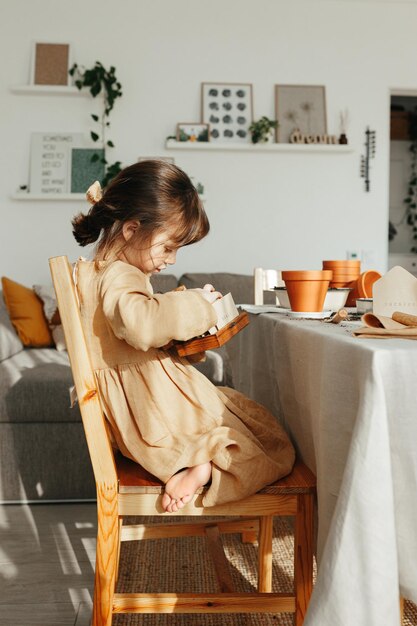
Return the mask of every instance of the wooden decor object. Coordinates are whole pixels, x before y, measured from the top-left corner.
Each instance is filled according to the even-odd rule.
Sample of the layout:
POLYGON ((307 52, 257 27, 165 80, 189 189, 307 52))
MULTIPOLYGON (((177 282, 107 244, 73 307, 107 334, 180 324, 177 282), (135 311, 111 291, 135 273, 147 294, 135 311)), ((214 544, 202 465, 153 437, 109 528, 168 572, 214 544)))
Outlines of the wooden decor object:
POLYGON ((227 342, 241 330, 249 324, 249 315, 245 312, 241 312, 238 317, 233 320, 226 326, 222 328, 214 334, 207 335, 182 342, 174 342, 173 346, 179 356, 186 356, 218 348, 227 342))
POLYGON ((96 483, 98 525, 92 626, 112 626, 113 615, 121 613, 234 613, 291 612, 295 614, 295 626, 302 626, 312 590, 313 560, 313 524, 315 500, 315 478, 309 469, 298 460, 291 474, 245 499, 207 508, 203 507, 201 493, 197 493, 185 507, 176 513, 167 513, 160 507, 164 485, 139 465, 114 452, 109 439, 94 372, 91 366, 87 347, 84 337, 70 266, 65 256, 50 258, 50 265, 83 423, 96 483), (115 593, 115 587, 119 572, 120 542, 204 534, 207 538, 210 554, 215 561, 219 589, 218 593, 115 593), (229 532, 250 533, 259 531, 258 593, 236 593, 227 570, 227 558, 221 552, 219 533, 229 532), (272 561, 272 519, 274 515, 295 516, 294 559, 294 588, 292 593, 271 593, 272 561), (177 516, 178 524, 122 524, 126 516, 160 516, 177 516), (183 515, 201 518, 193 522, 180 522, 183 515), (233 520, 213 520, 212 516, 233 517, 233 520))

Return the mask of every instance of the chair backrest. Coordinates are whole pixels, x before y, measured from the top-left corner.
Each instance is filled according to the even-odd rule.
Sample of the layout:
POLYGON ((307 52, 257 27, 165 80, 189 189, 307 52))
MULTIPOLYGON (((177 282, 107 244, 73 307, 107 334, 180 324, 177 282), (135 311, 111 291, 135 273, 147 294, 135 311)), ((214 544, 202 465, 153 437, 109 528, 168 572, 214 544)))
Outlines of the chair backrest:
POLYGON ((58 307, 63 328, 74 381, 88 447, 96 483, 109 487, 117 485, 117 476, 112 448, 108 434, 105 417, 102 410, 94 372, 91 366, 89 354, 82 327, 79 308, 72 273, 72 268, 66 256, 60 256, 49 259, 50 268, 57 299, 58 307))
POLYGON ((260 267, 254 268, 254 305, 262 305, 264 302, 264 291, 272 290, 275 287, 280 287, 285 285, 284 281, 282 280, 281 271, 270 269, 265 269, 260 267))

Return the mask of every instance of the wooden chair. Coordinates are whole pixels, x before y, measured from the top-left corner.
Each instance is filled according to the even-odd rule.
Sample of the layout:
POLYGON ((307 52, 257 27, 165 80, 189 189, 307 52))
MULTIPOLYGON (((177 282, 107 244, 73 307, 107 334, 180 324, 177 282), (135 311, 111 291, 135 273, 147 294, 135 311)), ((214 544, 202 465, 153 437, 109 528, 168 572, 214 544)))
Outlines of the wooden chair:
POLYGON ((298 462, 289 476, 243 500, 208 508, 202 506, 200 493, 179 512, 170 514, 163 511, 160 502, 164 486, 140 466, 113 452, 107 432, 106 422, 101 406, 94 373, 91 366, 82 328, 71 268, 66 257, 50 258, 50 266, 56 293, 84 427, 96 483, 98 527, 92 626, 112 626, 112 614, 127 613, 231 613, 294 612, 296 626, 302 625, 312 589, 313 559, 313 514, 315 494, 315 478, 306 466, 298 462), (219 593, 115 593, 118 572, 121 541, 178 536, 207 535, 210 553, 218 566, 219 593), (250 533, 258 531, 259 554, 258 563, 258 593, 236 593, 233 589, 231 578, 226 568, 227 562, 219 540, 219 533, 250 533), (272 524, 274 515, 295 516, 294 590, 292 594, 272 593, 272 524), (193 516, 200 519, 192 523, 122 526, 125 516, 193 516), (215 522, 205 518, 211 516, 235 516, 234 520, 215 522))
MULTIPOLYGON (((280 271, 272 269, 265 269, 260 267, 254 268, 254 305, 264 305, 264 291, 273 291, 274 287, 282 287, 286 285, 282 279, 280 271)), ((280 303, 276 295, 276 304, 280 303)))

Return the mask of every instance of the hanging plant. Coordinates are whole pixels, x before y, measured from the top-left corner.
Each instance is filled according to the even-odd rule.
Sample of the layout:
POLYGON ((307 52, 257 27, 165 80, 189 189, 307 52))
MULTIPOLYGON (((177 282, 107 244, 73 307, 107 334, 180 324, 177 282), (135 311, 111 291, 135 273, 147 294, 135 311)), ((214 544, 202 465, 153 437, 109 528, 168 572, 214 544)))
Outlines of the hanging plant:
POLYGON ((91 69, 86 69, 82 66, 75 64, 70 68, 69 73, 74 79, 74 83, 78 89, 88 88, 93 99, 102 93, 103 105, 101 115, 91 114, 92 118, 97 125, 94 130, 90 130, 90 136, 93 142, 102 144, 103 157, 98 153, 93 154, 91 161, 94 162, 100 161, 104 166, 105 170, 105 175, 101 182, 103 188, 122 169, 120 160, 109 165, 106 155, 109 148, 113 148, 114 144, 111 140, 107 139, 106 132, 110 126, 109 116, 114 107, 116 99, 122 97, 122 84, 117 80, 115 67, 113 66, 108 70, 97 60, 91 69))
MULTIPOLYGON (((406 220, 408 225, 412 228, 413 234, 413 239, 417 241, 417 106, 414 112, 410 112, 409 121, 409 136, 411 140, 409 150, 411 154, 411 159, 410 174, 408 184, 408 193, 404 201, 406 208, 406 220)), ((417 244, 412 247, 410 251, 417 254, 417 244)))

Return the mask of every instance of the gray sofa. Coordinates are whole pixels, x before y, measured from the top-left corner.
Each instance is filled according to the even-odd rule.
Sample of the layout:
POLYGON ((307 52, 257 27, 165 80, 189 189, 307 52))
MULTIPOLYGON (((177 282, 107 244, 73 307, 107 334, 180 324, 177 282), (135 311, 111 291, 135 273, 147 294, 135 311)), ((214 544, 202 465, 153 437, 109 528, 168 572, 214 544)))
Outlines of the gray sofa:
MULTIPOLYGON (((78 406, 70 408, 69 390, 73 383, 67 353, 53 349, 24 349, 12 327, 0 291, 0 349, 0 409, 0 501, 36 501, 94 499, 95 487, 78 406)), ((236 303, 253 303, 253 280, 251 276, 224 273, 184 273, 178 281, 174 275, 157 275, 152 280, 155 292, 164 292, 183 284, 188 288, 199 287, 211 282, 222 293, 231 292, 236 303)), ((217 384, 232 385, 224 348, 208 353, 207 361, 195 366, 217 384)))

